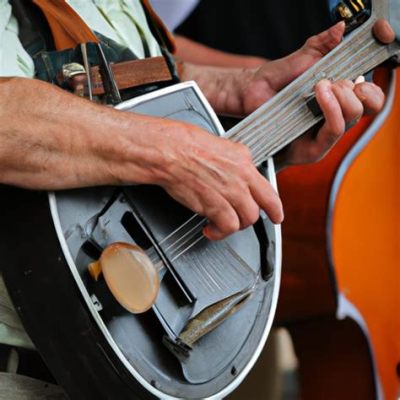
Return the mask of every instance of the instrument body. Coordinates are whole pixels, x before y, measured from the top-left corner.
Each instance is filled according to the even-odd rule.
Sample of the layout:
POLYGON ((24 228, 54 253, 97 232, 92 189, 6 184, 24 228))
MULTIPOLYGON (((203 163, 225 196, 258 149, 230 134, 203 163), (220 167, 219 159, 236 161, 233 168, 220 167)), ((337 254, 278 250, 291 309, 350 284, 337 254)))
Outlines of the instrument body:
MULTIPOLYGON (((30 192, 24 196, 16 189, 20 197, 8 194, 3 221, 6 236, 13 246, 2 244, 1 253, 6 266, 4 276, 12 298, 30 335, 57 379, 73 398, 137 398, 190 399, 203 398, 218 399, 227 395, 242 381, 260 353, 270 330, 277 299, 280 274, 280 242, 279 227, 272 225, 265 215, 261 215, 265 240, 258 244, 253 226, 217 244, 193 241, 181 251, 177 245, 194 229, 187 211, 154 187, 134 186, 121 189, 109 188, 83 189, 50 194, 50 213, 42 195, 30 192), (159 261, 164 263, 160 294, 151 312, 141 316, 130 315, 114 301, 103 285, 93 286, 86 276, 88 263, 95 260, 90 254, 98 244, 102 247, 114 242, 132 241, 140 245, 138 236, 132 232, 140 233, 156 251, 159 261), (163 343, 175 343, 169 350, 182 350, 174 340, 186 322, 199 315, 217 301, 250 289, 254 292, 237 312, 197 342, 191 351, 170 353, 163 343), (260 274, 264 257, 273 274, 260 274), (55 228, 57 240, 51 237, 55 228), (134 222, 140 229, 131 229, 134 222)), ((225 137, 248 145, 256 165, 262 169, 267 161, 266 175, 275 184, 272 156, 323 118, 310 110, 306 101, 320 78, 353 79, 399 52, 398 42, 387 46, 377 42, 371 31, 375 18, 385 16, 387 1, 381 0, 375 3, 375 14, 345 41, 277 95, 232 129, 225 137)), ((123 110, 188 121, 217 134, 223 133, 210 107, 192 83, 185 83, 134 99, 118 107, 123 110)))
POLYGON ((385 398, 394 400, 398 390, 397 364, 400 359, 397 334, 400 320, 395 309, 399 303, 398 294, 400 245, 398 225, 399 184, 396 159, 399 152, 398 134, 400 123, 398 118, 399 90, 398 72, 393 74, 384 68, 375 73, 374 79, 385 91, 387 100, 383 111, 375 117, 366 117, 346 134, 325 158, 317 164, 293 167, 281 173, 278 180, 286 217, 282 227, 284 260, 281 291, 277 314, 278 323, 286 325, 292 334, 299 358, 303 394, 306 398, 317 399, 323 396, 328 399, 361 397, 367 399, 385 398), (315 357, 321 361, 315 366, 315 357))
MULTIPOLYGON (((135 242, 130 225, 124 222, 133 205, 150 227, 153 235, 160 241, 179 226, 191 213, 173 201, 159 189, 153 187, 135 186, 124 187, 118 195, 114 195, 116 188, 107 187, 49 193, 50 213, 42 222, 48 232, 54 224, 58 239, 56 260, 48 253, 48 233, 43 232, 43 243, 32 250, 32 242, 26 243, 21 237, 35 232, 10 234, 25 255, 34 251, 45 266, 31 265, 27 276, 27 265, 3 249, 3 255, 14 258, 12 271, 5 271, 5 279, 11 289, 13 300, 23 315, 40 315, 40 319, 48 318, 62 308, 57 297, 52 302, 55 309, 46 308, 47 297, 62 267, 70 274, 66 282, 72 295, 79 298, 81 311, 74 316, 71 310, 62 312, 70 328, 60 337, 56 338, 60 330, 46 324, 47 337, 42 339, 35 334, 39 320, 23 318, 27 329, 57 378, 72 398, 93 398, 92 388, 105 386, 115 373, 125 382, 116 392, 119 398, 161 398, 165 399, 192 398, 221 398, 231 392, 245 377, 261 352, 270 330, 277 302, 280 279, 280 227, 272 224, 264 213, 262 217, 271 245, 273 275, 266 281, 257 279, 255 293, 237 312, 195 344, 187 360, 179 362, 163 344, 163 337, 169 329, 178 334, 185 321, 226 294, 235 282, 244 285, 248 276, 258 276, 260 267, 260 249, 253 227, 230 237, 227 241, 215 243, 204 239, 172 262, 195 300, 191 305, 176 285, 169 286, 172 279, 163 271, 160 294, 153 310, 141 315, 132 315, 118 305, 104 283, 95 283, 88 277, 87 264, 93 260, 85 249, 89 237, 102 247, 118 241, 135 242), (83 368, 79 358, 70 359, 71 353, 85 352, 85 359, 102 357, 113 361, 104 367, 104 360, 73 377, 65 371, 83 368), (235 259, 239 259, 246 267, 245 279, 233 279, 235 259), (89 318, 93 323, 89 333, 82 322, 89 318), (35 305, 29 299, 34 287, 37 293, 35 305), (21 278, 32 289, 20 290, 23 285, 21 278), (92 352, 99 352, 98 343, 101 343, 101 355, 93 356, 92 352), (68 344, 73 341, 76 347, 73 351, 68 344), (87 335, 91 336, 93 343, 89 345, 87 335), (232 252, 238 256, 225 253, 225 248, 232 252), (46 279, 38 277, 45 271, 46 279)), ((186 120, 216 134, 224 134, 217 118, 195 84, 188 82, 163 89, 128 101, 117 106, 121 110, 186 120)), ((270 160, 266 175, 274 184, 275 178, 273 164, 270 160)), ((103 387, 104 393, 95 398, 108 398, 109 390, 103 387)), ((13 214, 23 226, 21 218, 27 218, 19 214, 13 214)))
POLYGON ((399 338, 400 326, 400 293, 399 289, 400 283, 400 171, 399 167, 400 153, 400 75, 398 71, 391 78, 386 108, 374 121, 354 148, 348 153, 336 175, 333 183, 329 206, 328 233, 328 248, 331 262, 335 269, 339 290, 338 315, 344 317, 351 314, 348 303, 354 306, 364 322, 360 324, 368 337, 382 396, 386 399, 396 399, 400 392, 400 342, 399 338))

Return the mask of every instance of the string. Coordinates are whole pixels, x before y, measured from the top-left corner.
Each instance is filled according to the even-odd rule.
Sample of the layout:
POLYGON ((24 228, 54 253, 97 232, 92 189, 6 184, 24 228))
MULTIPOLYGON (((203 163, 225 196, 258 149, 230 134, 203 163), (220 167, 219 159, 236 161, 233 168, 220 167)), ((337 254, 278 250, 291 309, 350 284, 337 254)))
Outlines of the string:
MULTIPOLYGON (((253 140, 254 144, 250 146, 255 163, 257 164, 264 160, 262 158, 267 158, 284 146, 291 132, 295 131, 294 135, 298 136, 312 126, 317 122, 322 119, 322 116, 318 117, 314 117, 307 109, 307 113, 301 114, 294 112, 291 113, 287 119, 286 123, 282 126, 281 131, 271 137, 267 136, 262 130, 256 130, 250 135, 253 140)), ((384 61, 386 57, 384 55, 386 49, 381 47, 379 49, 372 53, 363 60, 357 63, 355 70, 360 70, 361 64, 363 67, 362 72, 373 68, 378 63, 377 60, 380 55, 379 62, 384 61)))
MULTIPOLYGON (((172 257, 172 261, 178 258, 205 237, 202 234, 202 228, 207 219, 203 218, 198 222, 196 222, 196 217, 201 217, 195 214, 187 221, 170 235, 163 239, 160 243, 161 244, 169 239, 173 239, 177 236, 176 240, 168 245, 165 249, 166 252, 170 252, 172 257), (189 225, 190 229, 180 236, 177 234, 189 225), (190 221, 194 221, 195 225, 190 227, 190 221)), ((265 160, 265 156, 264 141, 268 144, 273 143, 276 147, 276 143, 285 138, 285 135, 276 137, 274 142, 272 142, 271 137, 266 136, 264 128, 262 133, 258 129, 249 136, 254 142, 254 137, 258 138, 256 142, 256 146, 252 149, 254 153, 253 159, 256 165, 258 165, 265 160)), ((376 62, 376 56, 383 52, 384 48, 380 47, 375 53, 370 54, 366 61, 359 61, 356 65, 356 70, 361 64, 366 69, 372 68, 376 62)), ((292 116, 293 112, 290 119, 289 117, 282 129, 285 133, 285 130, 291 129, 290 123, 292 123, 296 116, 292 116)), ((299 124, 300 124, 310 116, 302 113, 300 121, 294 121, 299 124)), ((323 117, 315 117, 309 124, 314 125, 316 121, 320 120, 323 117)), ((366 49, 372 43, 369 43, 365 46, 366 49)))
MULTIPOLYGON (((288 104, 285 104, 284 93, 290 91, 294 93, 300 88, 304 89, 309 87, 311 90, 314 83, 312 77, 312 71, 307 72, 309 73, 303 75, 303 82, 305 75, 308 75, 309 85, 304 84, 301 88, 298 80, 289 85, 276 96, 263 106, 262 106, 249 117, 244 120, 231 130, 227 137, 235 141, 241 141, 245 138, 247 130, 252 128, 256 128, 260 125, 266 125, 268 119, 275 120, 287 111, 288 104), (265 115, 265 119, 259 118, 265 115), (254 123, 258 121, 258 125, 254 125, 254 123), (275 110, 279 108, 279 113, 275 110), (253 126, 249 127, 251 123, 253 126)), ((340 52, 337 51, 333 54, 331 53, 313 67, 312 70, 321 69, 321 65, 325 64, 326 69, 333 66, 338 65, 342 66, 342 70, 348 70, 351 62, 360 51, 360 47, 355 53, 353 41, 349 40, 339 47, 341 47, 340 52), (330 57, 334 60, 325 60, 330 57)), ((371 36, 371 23, 363 27, 363 31, 359 30, 357 33, 357 37, 362 39, 365 34, 370 41, 365 45, 367 46, 371 45, 371 38, 373 44, 377 42, 371 36)), ((286 102, 290 102, 290 97, 286 102)))
MULTIPOLYGON (((203 227, 207 220, 206 218, 202 217, 195 213, 193 216, 171 233, 160 241, 159 244, 161 246, 167 241, 167 246, 163 247, 163 251, 168 252, 170 257, 173 257, 174 259, 178 258, 176 254, 173 253, 178 251, 185 252, 194 245, 201 239, 205 238, 202 232, 203 227), (190 228, 182 235, 178 236, 184 228, 190 228), (192 225, 189 224, 192 222, 192 225)), ((152 259, 152 253, 154 249, 152 247, 149 252, 152 259)), ((177 255, 180 256, 181 254, 177 255)))
MULTIPOLYGON (((275 142, 279 137, 280 129, 266 137, 265 132, 272 124, 276 124, 278 119, 282 118, 282 114, 286 114, 286 119, 288 119, 288 112, 291 117, 296 117, 299 105, 293 104, 290 110, 290 103, 301 102, 304 106, 304 97, 298 95, 296 100, 296 91, 291 88, 295 95, 286 100, 281 99, 283 96, 279 94, 275 97, 281 97, 275 100, 267 110, 269 112, 264 112, 257 118, 253 118, 251 121, 244 125, 247 129, 241 126, 239 131, 235 131, 227 137, 235 141, 240 141, 250 147, 255 152, 254 145, 262 146, 265 143, 260 143, 259 139, 263 137, 267 139, 270 148, 276 146, 275 142), (280 106, 280 111, 275 109, 280 106), (250 135, 249 132, 253 131, 250 135)), ((361 65, 364 65, 363 73, 365 69, 366 58, 361 56, 365 53, 369 54, 368 61, 376 56, 367 51, 374 45, 377 45, 376 41, 371 37, 369 31, 365 31, 369 36, 363 46, 359 47, 358 51, 349 55, 350 48, 342 54, 334 64, 338 63, 342 66, 337 73, 338 76, 345 77, 350 66, 353 71, 356 65, 359 70, 361 65), (350 65, 358 55, 359 61, 354 65, 350 65)), ((378 51, 386 49, 380 45, 378 51)), ((290 119, 286 122, 290 123, 290 119)))
MULTIPOLYGON (((228 133, 227 138, 234 141, 243 143, 249 147, 252 152, 254 163, 259 165, 288 142, 299 136, 321 119, 322 115, 315 117, 308 109, 304 100, 304 96, 299 95, 295 89, 300 85, 303 91, 314 86, 315 77, 310 73, 302 79, 307 83, 301 86, 301 79, 288 86, 286 91, 292 90, 292 95, 283 101, 282 97, 287 93, 279 93, 273 101, 266 104, 228 133), (277 123, 285 114, 284 122, 268 135, 264 134, 270 126, 277 123), (296 128, 296 133, 291 132, 296 128)), ((336 71, 337 79, 345 78, 349 70, 358 75, 370 70, 388 57, 388 52, 386 47, 378 44, 370 32, 371 24, 365 24, 364 32, 359 33, 359 48, 354 53, 354 43, 350 42, 340 53, 335 54, 328 60, 324 60, 327 68, 338 64, 341 66, 336 71)), ((182 255, 204 238, 202 231, 203 227, 207 220, 195 213, 191 218, 166 237, 160 241, 160 245, 167 243, 164 251, 168 252, 174 260, 182 255), (186 228, 185 234, 179 234, 186 228)))

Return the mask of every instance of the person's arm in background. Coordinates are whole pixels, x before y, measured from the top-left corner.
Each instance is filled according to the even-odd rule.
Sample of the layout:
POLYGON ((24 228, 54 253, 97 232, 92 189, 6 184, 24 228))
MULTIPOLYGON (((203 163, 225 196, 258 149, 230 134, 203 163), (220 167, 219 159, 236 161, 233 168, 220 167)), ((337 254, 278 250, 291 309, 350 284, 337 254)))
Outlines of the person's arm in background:
POLYGON ((234 68, 251 68, 258 67, 267 62, 268 60, 261 57, 242 55, 221 51, 207 46, 180 35, 175 35, 176 52, 175 56, 179 59, 189 63, 200 65, 204 65, 225 67, 234 68))

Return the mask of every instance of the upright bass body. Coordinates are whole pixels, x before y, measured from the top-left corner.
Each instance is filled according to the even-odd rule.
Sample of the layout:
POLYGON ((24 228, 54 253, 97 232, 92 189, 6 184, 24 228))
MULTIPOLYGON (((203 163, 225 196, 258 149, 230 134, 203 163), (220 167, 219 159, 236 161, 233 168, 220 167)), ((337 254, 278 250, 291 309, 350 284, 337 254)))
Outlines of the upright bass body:
MULTIPOLYGON (((155 187, 127 186, 122 188, 109 187, 75 190, 46 194, 4 188, 5 205, 3 232, 13 245, 1 244, 1 254, 6 267, 3 273, 12 298, 30 335, 58 381, 73 399, 110 399, 155 398, 172 399, 223 398, 241 382, 254 364, 264 345, 271 327, 276 306, 280 279, 280 227, 272 225, 265 215, 261 215, 263 230, 269 246, 261 245, 253 227, 234 235, 224 242, 212 243, 197 233, 203 221, 172 200, 161 190, 155 187), (104 247, 115 242, 136 243, 149 252, 157 253, 157 262, 163 264, 160 273, 161 287, 156 303, 150 311, 134 316, 118 304, 103 281, 95 282, 89 276, 87 267, 104 247), (230 317, 202 337, 183 355, 165 344, 176 339, 187 323, 219 301, 247 291, 251 292, 230 317), (260 270, 265 263, 270 267, 268 276, 262 275, 260 270)), ((184 83, 119 104, 118 109, 192 122, 215 134, 224 134, 217 118, 194 83, 184 83)), ((265 170, 269 179, 275 184, 273 164, 271 160, 265 170)))
POLYGON ((283 226, 283 243, 284 259, 281 291, 276 321, 287 326, 292 335, 299 358, 302 395, 308 399, 341 399, 397 399, 399 388, 400 343, 398 337, 400 322, 397 310, 399 303, 398 287, 400 280, 399 269, 400 249, 399 220, 400 182, 398 170, 400 97, 399 73, 381 69, 375 73, 374 80, 385 91, 387 99, 383 111, 375 117, 367 116, 346 134, 324 160, 314 165, 295 167, 281 173, 279 179, 280 192, 285 208, 285 222, 283 226))

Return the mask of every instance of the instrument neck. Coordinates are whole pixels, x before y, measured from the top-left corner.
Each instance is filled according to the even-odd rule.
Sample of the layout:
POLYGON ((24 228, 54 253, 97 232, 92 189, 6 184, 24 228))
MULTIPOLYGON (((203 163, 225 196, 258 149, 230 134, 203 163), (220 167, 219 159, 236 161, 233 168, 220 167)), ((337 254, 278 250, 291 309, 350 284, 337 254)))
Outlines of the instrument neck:
POLYGON ((322 79, 328 79, 334 81, 346 79, 354 79, 368 72, 389 58, 393 53, 392 45, 382 45, 373 37, 372 30, 374 19, 370 19, 327 55, 306 72, 249 116, 242 121, 226 134, 229 139, 247 145, 251 150, 255 164, 259 165, 312 127, 323 119, 323 115, 315 116, 307 105, 307 100, 313 96, 315 85, 322 79))

